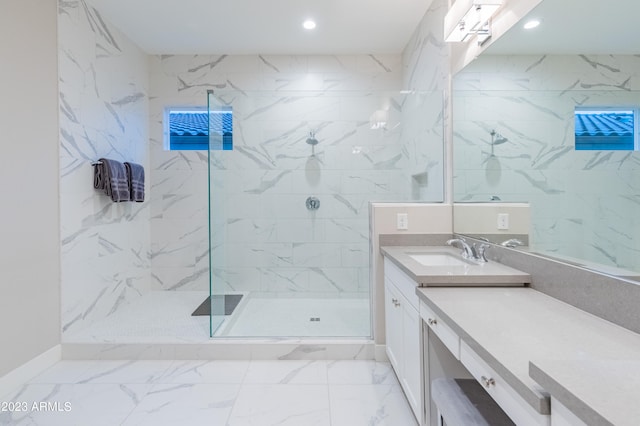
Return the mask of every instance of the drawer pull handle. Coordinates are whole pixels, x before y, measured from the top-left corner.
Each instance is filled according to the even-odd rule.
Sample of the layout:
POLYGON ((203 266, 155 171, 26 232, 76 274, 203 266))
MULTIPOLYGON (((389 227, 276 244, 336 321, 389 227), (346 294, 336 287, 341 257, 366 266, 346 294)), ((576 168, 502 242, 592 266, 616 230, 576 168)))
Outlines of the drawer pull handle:
POLYGON ((488 388, 495 384, 495 380, 492 378, 488 378, 484 376, 482 376, 481 379, 481 381, 484 386, 484 387, 488 388))
POLYGON ((429 318, 428 320, 428 324, 431 326, 433 326, 437 325, 437 320, 435 319, 429 318))
POLYGON ((398 299, 393 298, 392 301, 392 302, 396 308, 397 307, 401 305, 400 304, 398 300, 398 299))

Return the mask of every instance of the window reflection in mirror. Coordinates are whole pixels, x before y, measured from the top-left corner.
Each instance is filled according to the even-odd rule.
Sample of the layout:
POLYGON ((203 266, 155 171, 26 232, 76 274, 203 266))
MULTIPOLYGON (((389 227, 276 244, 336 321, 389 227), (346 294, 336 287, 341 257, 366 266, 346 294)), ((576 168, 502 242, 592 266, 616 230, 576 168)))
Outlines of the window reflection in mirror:
MULTIPOLYGON (((529 202, 531 206, 530 250, 568 260, 582 265, 604 267, 608 272, 627 276, 640 269, 640 207, 640 155, 638 151, 602 149, 576 150, 575 143, 576 131, 575 118, 576 106, 602 110, 603 105, 638 105, 640 98, 640 87, 631 87, 628 80, 640 66, 640 58, 633 56, 525 55, 519 56, 481 56, 454 78, 453 104, 454 198, 456 202, 486 202, 493 194, 505 201, 529 202), (491 133, 494 129, 509 142, 491 147, 491 133)), ((620 115, 621 124, 630 118, 620 115)))

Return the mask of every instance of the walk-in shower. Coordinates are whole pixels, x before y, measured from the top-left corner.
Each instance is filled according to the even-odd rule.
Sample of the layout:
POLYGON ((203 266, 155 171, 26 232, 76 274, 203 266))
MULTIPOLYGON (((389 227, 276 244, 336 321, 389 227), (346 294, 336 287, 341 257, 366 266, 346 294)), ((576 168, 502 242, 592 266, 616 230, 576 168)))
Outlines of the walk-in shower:
POLYGON ((209 110, 225 108, 233 113, 233 150, 220 150, 221 129, 210 128, 209 173, 210 291, 212 295, 240 295, 240 300, 232 313, 225 315, 223 297, 211 297, 211 336, 216 337, 372 337, 372 310, 370 282, 369 205, 370 201, 404 201, 412 198, 411 175, 419 169, 423 172, 429 163, 442 161, 441 133, 428 140, 431 129, 441 132, 442 94, 345 92, 254 92, 220 91, 208 94, 209 110), (388 108, 391 125, 384 128, 371 128, 368 117, 383 107, 388 108), (411 126, 402 126, 403 114, 412 114, 432 122, 411 126))
MULTIPOLYGON (((230 90, 208 95, 208 150, 168 150, 156 143, 152 148, 150 207, 152 214, 151 290, 128 303, 119 304, 89 327, 65 332, 65 343, 115 344, 202 343, 214 338, 253 337, 275 339, 335 338, 346 345, 354 339, 370 342, 374 317, 370 279, 369 202, 441 200, 442 132, 442 93, 358 92, 334 91, 316 92, 250 91, 242 92, 230 90), (387 126, 373 126, 369 117, 381 108, 388 111, 387 126)), ((151 140, 162 141, 162 117, 169 100, 159 99, 151 105, 151 140)), ((207 94, 197 93, 179 105, 197 107, 206 102, 207 94)))

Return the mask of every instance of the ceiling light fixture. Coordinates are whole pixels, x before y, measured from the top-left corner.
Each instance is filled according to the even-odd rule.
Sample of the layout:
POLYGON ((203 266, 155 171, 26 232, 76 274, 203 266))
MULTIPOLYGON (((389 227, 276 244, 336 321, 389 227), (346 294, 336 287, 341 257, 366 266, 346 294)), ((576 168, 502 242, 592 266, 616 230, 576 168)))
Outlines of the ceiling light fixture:
POLYGON ((539 26, 541 22, 537 19, 531 19, 524 24, 523 28, 529 30, 529 29, 533 29, 539 26))
POLYGON ((316 23, 315 21, 311 19, 308 19, 303 22, 303 28, 305 28, 307 30, 312 30, 316 28, 316 23))
POLYGON ((456 0, 445 16, 444 23, 444 37, 447 42, 465 42, 471 40, 474 36, 478 36, 479 45, 483 43, 491 37, 490 19, 502 5, 505 0, 456 0))

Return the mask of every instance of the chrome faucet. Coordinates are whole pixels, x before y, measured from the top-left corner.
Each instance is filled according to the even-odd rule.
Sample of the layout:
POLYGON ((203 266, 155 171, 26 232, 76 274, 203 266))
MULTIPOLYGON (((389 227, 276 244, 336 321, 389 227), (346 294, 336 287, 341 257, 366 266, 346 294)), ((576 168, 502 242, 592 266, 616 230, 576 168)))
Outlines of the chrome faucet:
POLYGON ((513 248, 514 247, 520 246, 524 246, 524 244, 521 240, 514 238, 503 241, 503 242, 500 243, 501 246, 513 248))
POLYGON ((472 247, 472 249, 474 253, 474 259, 479 262, 483 263, 488 261, 485 255, 486 249, 490 247, 490 246, 491 245, 482 243, 478 244, 479 243, 474 243, 472 247))
POLYGON ((455 238, 447 241, 445 244, 460 248, 462 249, 461 256, 466 259, 474 261, 480 263, 484 263, 488 261, 485 255, 486 249, 490 247, 490 244, 478 243, 474 243, 473 245, 469 245, 463 238, 455 238))
POLYGON ((455 238, 447 241, 446 244, 455 247, 461 248, 462 250, 461 254, 463 258, 468 259, 474 259, 474 254, 473 250, 469 244, 462 238, 455 238))

